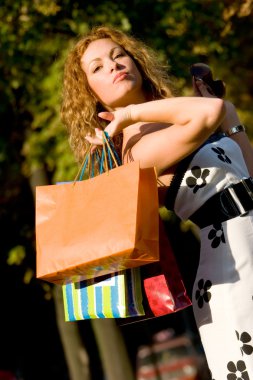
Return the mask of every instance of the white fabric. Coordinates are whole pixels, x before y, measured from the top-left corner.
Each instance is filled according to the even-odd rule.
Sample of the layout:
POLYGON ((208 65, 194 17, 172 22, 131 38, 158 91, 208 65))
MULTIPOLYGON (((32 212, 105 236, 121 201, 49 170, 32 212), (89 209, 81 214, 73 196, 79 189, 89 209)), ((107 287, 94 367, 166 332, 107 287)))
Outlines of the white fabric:
MULTIPOLYGON (((253 380, 253 213, 251 210, 246 216, 233 218, 221 224, 210 225, 200 230, 201 244, 200 260, 192 295, 194 313, 213 380, 253 380)), ((212 195, 233 183, 237 183, 241 178, 249 176, 239 146, 229 138, 224 137, 220 140, 206 145, 195 155, 185 174, 175 202, 175 211, 180 218, 186 219, 193 213, 212 195)))

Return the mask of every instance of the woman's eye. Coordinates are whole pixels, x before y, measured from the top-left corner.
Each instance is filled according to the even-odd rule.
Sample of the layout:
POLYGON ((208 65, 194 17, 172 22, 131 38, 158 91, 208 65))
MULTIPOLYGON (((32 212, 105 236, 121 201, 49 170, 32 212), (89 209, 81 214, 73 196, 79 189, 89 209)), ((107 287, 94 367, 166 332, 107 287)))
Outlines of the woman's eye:
POLYGON ((124 56, 124 54, 123 53, 119 53, 115 55, 114 60, 120 57, 124 56))
POLYGON ((97 66, 93 69, 93 73, 94 73, 100 70, 101 66, 97 66))

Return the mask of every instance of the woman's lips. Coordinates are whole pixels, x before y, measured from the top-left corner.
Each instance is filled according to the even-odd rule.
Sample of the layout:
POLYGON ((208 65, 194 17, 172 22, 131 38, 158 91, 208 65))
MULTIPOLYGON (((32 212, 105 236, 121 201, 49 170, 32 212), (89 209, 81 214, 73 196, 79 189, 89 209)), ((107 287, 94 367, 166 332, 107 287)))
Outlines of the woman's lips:
POLYGON ((116 83, 124 79, 128 74, 126 72, 122 72, 117 74, 116 75, 114 78, 113 83, 116 83))

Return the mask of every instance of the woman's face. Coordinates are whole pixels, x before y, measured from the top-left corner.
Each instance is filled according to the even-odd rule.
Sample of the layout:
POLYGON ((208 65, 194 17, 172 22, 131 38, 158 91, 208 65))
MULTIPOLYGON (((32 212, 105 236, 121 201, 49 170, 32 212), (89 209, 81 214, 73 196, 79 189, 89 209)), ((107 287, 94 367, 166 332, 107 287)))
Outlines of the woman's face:
POLYGON ((146 100, 144 92, 142 88, 142 77, 133 60, 125 51, 122 47, 108 38, 104 38, 91 42, 84 53, 81 59, 81 66, 86 75, 89 86, 100 102, 108 109, 114 109, 132 104, 140 103, 146 100))

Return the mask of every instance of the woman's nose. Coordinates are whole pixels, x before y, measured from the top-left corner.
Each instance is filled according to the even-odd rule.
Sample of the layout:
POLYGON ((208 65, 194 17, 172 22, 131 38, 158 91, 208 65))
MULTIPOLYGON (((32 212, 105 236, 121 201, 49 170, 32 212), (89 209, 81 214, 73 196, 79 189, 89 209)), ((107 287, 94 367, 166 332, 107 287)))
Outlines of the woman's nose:
POLYGON ((109 63, 109 68, 110 72, 111 72, 118 68, 119 66, 117 62, 113 60, 112 59, 109 63))

